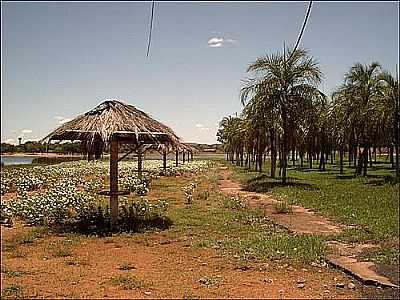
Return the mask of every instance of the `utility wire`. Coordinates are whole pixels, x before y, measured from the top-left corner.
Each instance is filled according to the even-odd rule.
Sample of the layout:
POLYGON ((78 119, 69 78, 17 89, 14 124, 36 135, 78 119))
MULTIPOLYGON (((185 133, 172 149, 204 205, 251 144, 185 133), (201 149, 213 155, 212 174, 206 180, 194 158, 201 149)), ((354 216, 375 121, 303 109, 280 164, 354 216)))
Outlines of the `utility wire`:
POLYGON ((310 13, 313 1, 310 1, 308 7, 304 21, 300 32, 296 43, 294 48, 288 60, 290 60, 292 56, 296 50, 299 44, 305 29, 310 13))
POLYGON ((147 49, 146 58, 148 58, 150 49, 151 42, 152 30, 153 26, 154 12, 155 1, 153 0, 152 3, 151 13, 150 26, 148 40, 147 49))

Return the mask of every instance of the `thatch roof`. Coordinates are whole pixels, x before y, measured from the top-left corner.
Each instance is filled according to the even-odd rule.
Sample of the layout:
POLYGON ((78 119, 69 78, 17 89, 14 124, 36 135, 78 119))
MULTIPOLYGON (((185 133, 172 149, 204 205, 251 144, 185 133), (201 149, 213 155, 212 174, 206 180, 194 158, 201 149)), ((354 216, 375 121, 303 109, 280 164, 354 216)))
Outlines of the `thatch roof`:
POLYGON ((92 143, 101 141, 105 146, 110 142, 112 136, 124 141, 135 143, 162 144, 169 147, 180 148, 182 144, 179 138, 171 128, 155 120, 145 113, 131 105, 115 100, 106 100, 93 109, 60 126, 44 138, 43 141, 58 140, 80 140, 92 143))

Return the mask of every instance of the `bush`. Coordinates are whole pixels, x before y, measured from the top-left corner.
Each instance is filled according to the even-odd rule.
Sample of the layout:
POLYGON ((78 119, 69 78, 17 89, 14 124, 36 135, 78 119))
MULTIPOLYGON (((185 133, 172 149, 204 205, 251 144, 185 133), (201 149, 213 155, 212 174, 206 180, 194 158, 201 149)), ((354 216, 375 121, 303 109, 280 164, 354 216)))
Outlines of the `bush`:
POLYGON ((238 210, 242 209, 246 209, 248 206, 248 205, 246 200, 239 196, 232 196, 229 198, 225 198, 224 203, 224 207, 238 210))
POLYGON ((193 194, 194 190, 196 187, 198 183, 196 179, 195 181, 194 181, 190 183, 185 186, 182 187, 182 189, 184 192, 187 202, 187 204, 191 204, 193 199, 193 194))
MULTIPOLYGON (((159 228, 164 229, 170 226, 171 224, 170 220, 165 215, 168 205, 166 201, 161 200, 156 203, 151 203, 146 199, 142 198, 138 201, 124 200, 119 203, 119 212, 117 228, 120 231, 139 231, 148 228, 159 228)), ((95 206, 93 205, 80 216, 79 221, 76 225, 80 231, 85 231, 101 233, 109 231, 110 227, 110 211, 109 207, 95 206)))
POLYGON ((58 224, 72 221, 84 211, 89 209, 90 204, 95 200, 89 193, 77 191, 76 186, 67 181, 59 183, 45 195, 41 194, 29 196, 26 192, 22 192, 17 198, 2 207, 2 215, 17 217, 32 225, 39 225, 58 224))
POLYGON ((294 212, 292 210, 292 205, 289 204, 285 201, 277 201, 279 202, 275 202, 273 205, 274 208, 276 213, 281 214, 285 214, 294 212))

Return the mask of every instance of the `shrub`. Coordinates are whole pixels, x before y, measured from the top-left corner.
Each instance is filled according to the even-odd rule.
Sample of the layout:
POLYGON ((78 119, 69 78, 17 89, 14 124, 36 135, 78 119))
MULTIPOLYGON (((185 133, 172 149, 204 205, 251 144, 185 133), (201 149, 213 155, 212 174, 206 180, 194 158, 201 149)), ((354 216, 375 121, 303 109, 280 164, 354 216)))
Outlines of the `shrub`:
POLYGON ((237 210, 246 209, 248 206, 247 201, 238 195, 234 196, 229 197, 231 198, 225 198, 224 201, 224 207, 237 210))
POLYGON ((281 214, 292 213, 292 205, 289 204, 285 201, 278 201, 273 204, 273 208, 274 207, 276 213, 281 214))
POLYGON ((197 180, 195 180, 187 185, 182 187, 183 192, 184 190, 185 197, 187 201, 187 204, 191 204, 193 199, 193 194, 194 190, 196 187, 198 183, 197 184, 197 180))
POLYGON ((69 222, 75 219, 77 215, 88 209, 90 204, 94 199, 90 194, 77 191, 76 187, 68 182, 62 182, 58 184, 46 194, 33 195, 29 196, 26 192, 21 193, 19 196, 8 204, 2 206, 2 215, 17 217, 32 225, 48 225, 48 224, 69 222))
MULTIPOLYGON (((170 220, 165 215, 168 205, 166 201, 161 200, 155 203, 151 203, 142 197, 140 200, 136 201, 128 200, 124 200, 119 203, 118 230, 123 231, 139 231, 146 228, 160 228, 164 229, 170 225, 170 220)), ((110 231, 110 210, 108 206, 106 207, 92 205, 89 209, 84 211, 76 225, 80 231, 98 232, 98 233, 110 231)))

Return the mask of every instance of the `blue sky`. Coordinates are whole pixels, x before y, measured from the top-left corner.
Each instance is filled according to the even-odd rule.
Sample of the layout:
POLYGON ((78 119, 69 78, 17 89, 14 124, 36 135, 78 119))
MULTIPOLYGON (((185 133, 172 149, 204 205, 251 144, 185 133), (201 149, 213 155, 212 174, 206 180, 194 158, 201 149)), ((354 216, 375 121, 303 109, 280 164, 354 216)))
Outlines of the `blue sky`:
MULTIPOLYGON (((41 138, 64 121, 90 109, 106 99, 115 98, 128 102, 170 126, 187 142, 214 143, 218 123, 222 117, 241 111, 239 92, 248 64, 260 56, 281 50, 284 42, 291 44, 295 43, 307 6, 307 2, 250 2, 198 3, 182 2, 156 3, 155 18, 150 59, 145 59, 151 2, 114 3, 76 3, 2 2, 2 54, 1 141, 16 142, 19 135, 26 140, 41 138)), ((392 2, 314 2, 309 21, 301 43, 320 63, 325 79, 320 88, 329 94, 343 79, 344 74, 354 62, 368 63, 378 61, 388 70, 394 73, 398 61, 399 43, 399 3, 392 2)))

